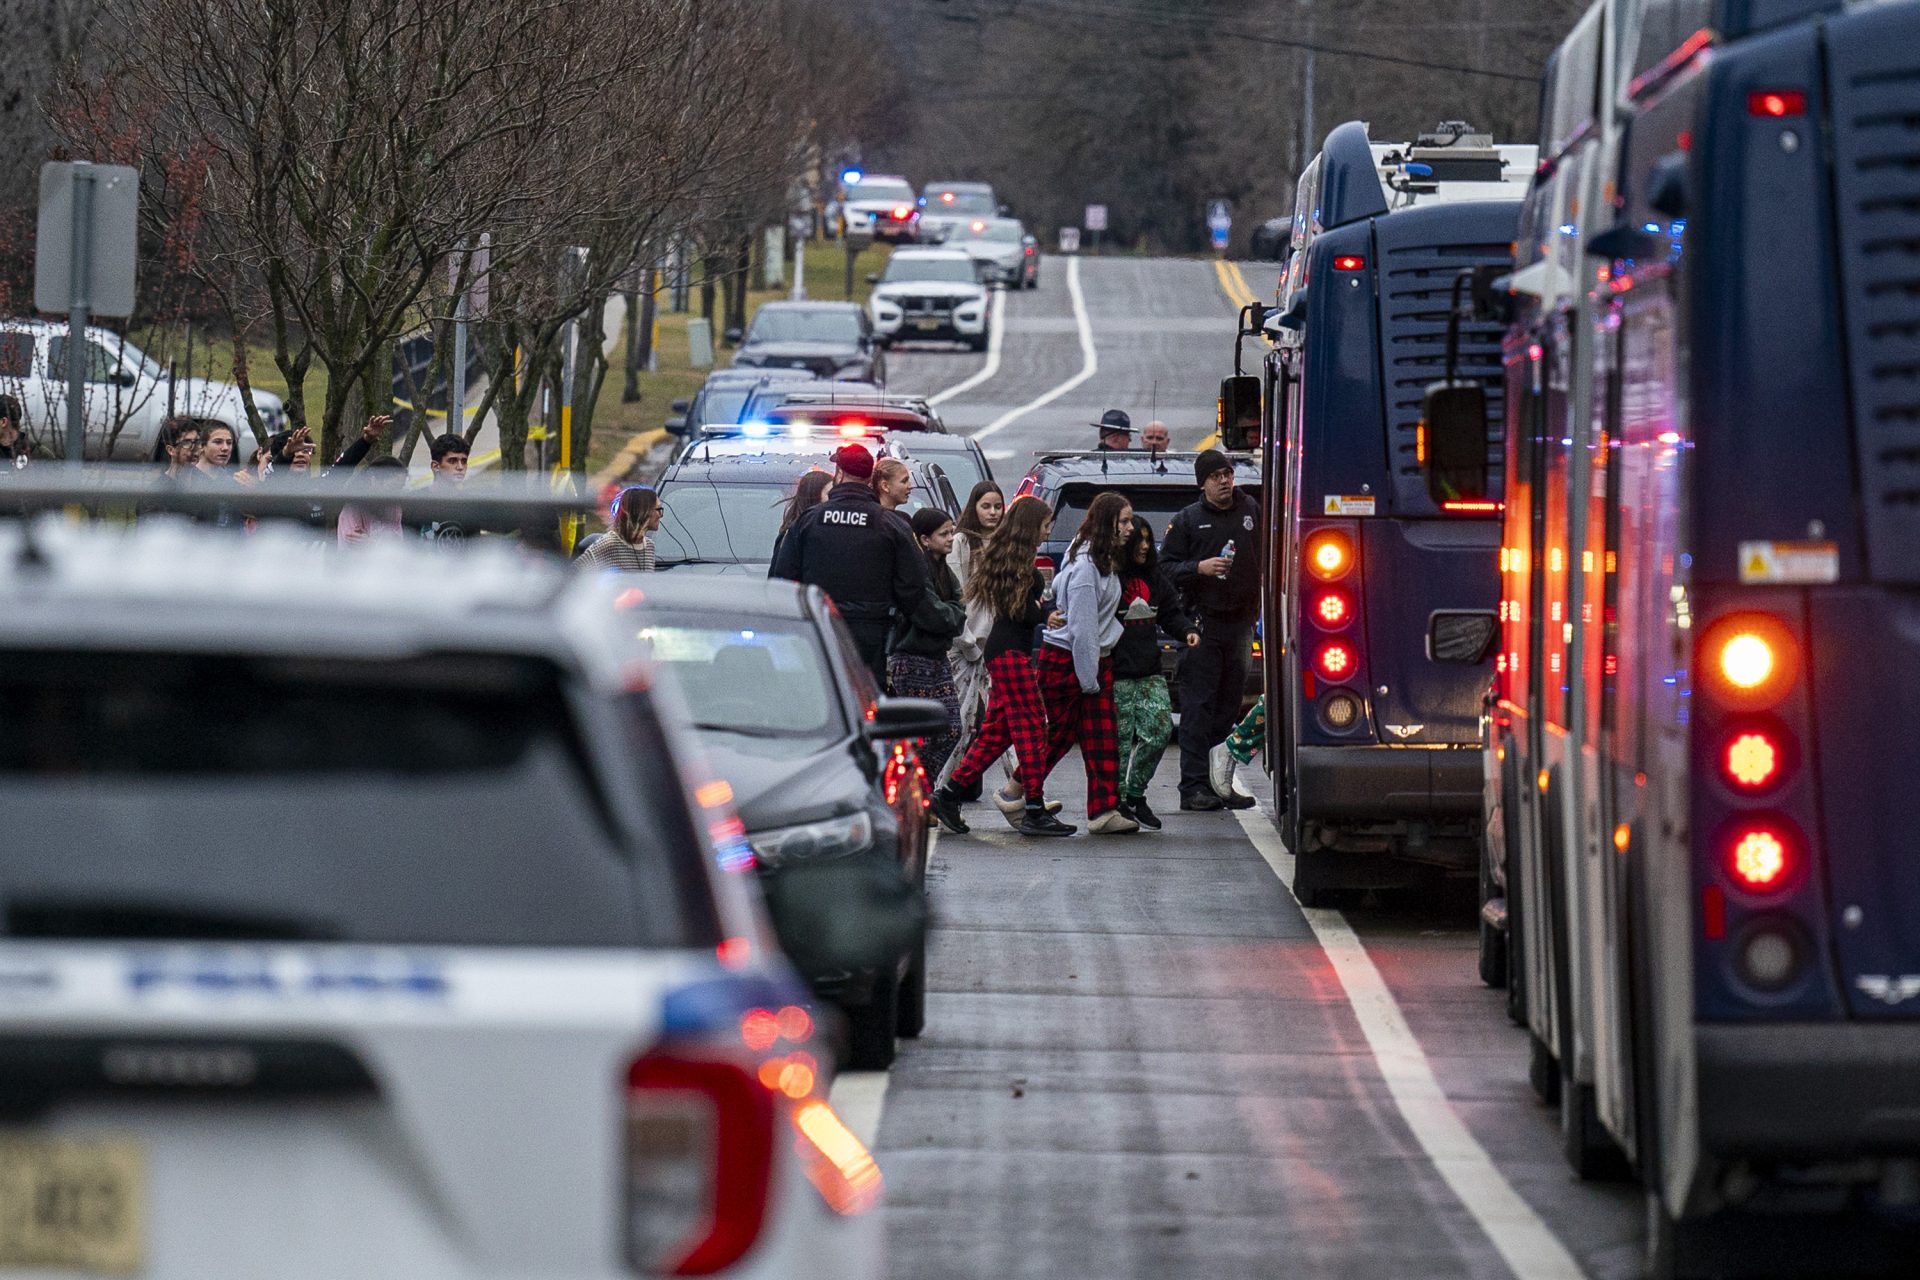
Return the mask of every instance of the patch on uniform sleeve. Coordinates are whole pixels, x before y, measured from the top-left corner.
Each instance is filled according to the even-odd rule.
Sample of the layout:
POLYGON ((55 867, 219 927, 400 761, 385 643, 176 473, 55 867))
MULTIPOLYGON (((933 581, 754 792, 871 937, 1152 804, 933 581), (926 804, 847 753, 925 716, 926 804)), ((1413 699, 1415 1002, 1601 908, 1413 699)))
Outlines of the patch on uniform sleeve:
POLYGON ((1739 577, 1742 584, 1820 584, 1836 582, 1838 576, 1838 551, 1836 543, 1825 541, 1743 541, 1738 544, 1739 577))
POLYGON ((1332 516, 1374 516, 1376 509, 1376 498, 1371 495, 1324 495, 1323 515, 1332 516))

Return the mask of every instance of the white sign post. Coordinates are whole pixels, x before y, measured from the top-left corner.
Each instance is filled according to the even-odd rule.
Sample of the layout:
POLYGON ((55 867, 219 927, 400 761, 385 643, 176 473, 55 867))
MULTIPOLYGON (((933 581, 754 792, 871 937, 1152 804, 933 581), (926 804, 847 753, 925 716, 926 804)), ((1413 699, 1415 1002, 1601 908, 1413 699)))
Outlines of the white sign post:
POLYGON ((69 316, 69 331, 66 348, 67 400, 66 461, 73 468, 83 464, 86 331, 93 315, 128 317, 134 311, 137 255, 138 171, 126 166, 100 166, 78 162, 50 162, 42 167, 36 251, 35 305, 40 311, 69 316))
POLYGON ((1061 227, 1058 233, 1058 240, 1060 252, 1064 254, 1075 254, 1079 251, 1081 239, 1081 229, 1077 227, 1061 227))
POLYGON ((1091 235, 1091 246, 1093 251, 1097 253, 1102 233, 1108 229, 1108 207, 1103 204, 1090 204, 1086 206, 1083 222, 1086 229, 1091 235))

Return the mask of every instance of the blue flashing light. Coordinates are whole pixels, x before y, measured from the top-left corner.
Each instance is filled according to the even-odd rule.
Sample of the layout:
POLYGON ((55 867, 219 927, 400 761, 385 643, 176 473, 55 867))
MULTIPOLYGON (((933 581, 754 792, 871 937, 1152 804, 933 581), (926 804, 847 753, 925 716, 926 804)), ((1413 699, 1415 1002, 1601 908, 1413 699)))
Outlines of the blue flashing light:
POLYGON ((741 640, 752 642, 755 638, 756 632, 752 630, 744 629, 739 631, 738 635, 741 640))
POLYGON ((841 179, 844 184, 851 185, 857 184, 863 180, 865 174, 858 168, 848 168, 842 172, 841 179))
POLYGON ((741 424, 742 435, 752 438, 765 438, 771 434, 772 424, 765 421, 749 421, 741 424))
POLYGON ((1663 228, 1658 222, 1650 221, 1642 225, 1643 229, 1646 233, 1653 234, 1659 234, 1663 228))
POLYGON ((1577 234, 1577 228, 1575 224, 1569 223, 1563 223, 1558 229, 1560 234, 1567 236, 1573 236, 1577 234))

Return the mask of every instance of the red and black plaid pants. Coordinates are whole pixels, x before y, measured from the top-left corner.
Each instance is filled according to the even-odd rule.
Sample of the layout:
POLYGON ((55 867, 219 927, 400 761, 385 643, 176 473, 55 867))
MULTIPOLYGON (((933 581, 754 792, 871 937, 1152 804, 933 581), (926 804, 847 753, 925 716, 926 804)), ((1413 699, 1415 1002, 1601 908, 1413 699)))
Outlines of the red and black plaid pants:
POLYGON ((1083 693, 1069 651, 1042 643, 1035 654, 1034 665, 1049 728, 1046 770, 1050 771, 1074 744, 1080 746, 1088 782, 1087 814, 1092 820, 1118 805, 1118 738, 1110 659, 1102 657, 1098 666, 1098 690, 1092 694, 1083 693))
POLYGON ((1016 777, 1029 800, 1040 800, 1048 767, 1049 742, 1047 712, 1028 654, 1015 651, 996 656, 988 662, 989 696, 985 718, 960 763, 954 767, 947 784, 956 790, 967 790, 1011 745, 1016 755, 1016 777))

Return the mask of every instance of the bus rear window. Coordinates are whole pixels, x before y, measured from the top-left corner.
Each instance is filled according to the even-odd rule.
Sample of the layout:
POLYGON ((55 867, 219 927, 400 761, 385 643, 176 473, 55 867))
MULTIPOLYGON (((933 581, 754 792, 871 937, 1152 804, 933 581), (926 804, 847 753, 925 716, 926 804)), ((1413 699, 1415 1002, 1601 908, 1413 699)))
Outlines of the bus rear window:
POLYGON ((557 670, 539 661, 483 655, 359 662, 192 655, 14 652, 0 659, 0 936, 206 939, 394 944, 624 947, 685 945, 673 851, 694 858, 668 788, 635 809, 658 829, 616 836, 601 780, 590 765, 557 670))

